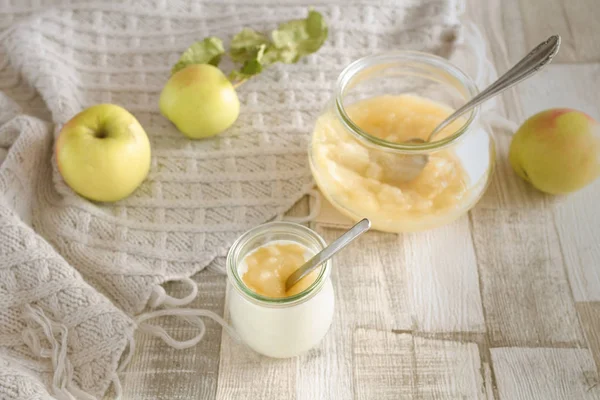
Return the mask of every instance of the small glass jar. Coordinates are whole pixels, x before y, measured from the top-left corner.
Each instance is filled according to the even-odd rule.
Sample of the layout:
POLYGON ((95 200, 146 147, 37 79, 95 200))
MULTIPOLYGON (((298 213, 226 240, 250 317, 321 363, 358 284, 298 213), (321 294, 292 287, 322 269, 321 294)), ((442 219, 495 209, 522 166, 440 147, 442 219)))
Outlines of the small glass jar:
POLYGON ((228 294, 229 315, 234 328, 244 342, 255 351, 264 355, 276 358, 292 357, 307 351, 317 345, 327 333, 332 321, 334 310, 334 293, 330 275, 332 264, 330 259, 321 268, 318 276, 310 286, 298 294, 282 298, 270 298, 254 292, 245 285, 240 274, 240 268, 246 256, 256 249, 272 242, 285 242, 298 244, 306 248, 310 253, 315 254, 326 246, 326 242, 315 232, 301 225, 288 222, 271 222, 254 228, 242 235, 232 246, 227 256, 228 294))
POLYGON ((366 217, 370 219, 374 229, 390 232, 420 231, 449 223, 463 215, 476 204, 488 186, 495 165, 495 145, 492 137, 478 122, 479 109, 475 108, 436 137, 430 142, 419 144, 406 143, 407 138, 416 137, 417 127, 422 136, 431 131, 446 116, 472 98, 478 92, 474 82, 460 70, 445 59, 425 53, 406 51, 365 57, 352 63, 340 74, 334 96, 317 119, 309 150, 309 161, 314 178, 322 193, 335 208, 355 221, 366 217), (428 163, 415 179, 403 178, 402 162, 421 155, 428 155, 428 163), (393 126, 392 133, 403 130, 403 139, 390 140, 389 126, 393 126), (410 115, 418 104, 428 107, 410 115), (365 130, 359 121, 369 122, 369 131, 365 130), (385 137, 376 132, 388 129, 385 137), (444 113, 436 113, 438 105, 444 113))

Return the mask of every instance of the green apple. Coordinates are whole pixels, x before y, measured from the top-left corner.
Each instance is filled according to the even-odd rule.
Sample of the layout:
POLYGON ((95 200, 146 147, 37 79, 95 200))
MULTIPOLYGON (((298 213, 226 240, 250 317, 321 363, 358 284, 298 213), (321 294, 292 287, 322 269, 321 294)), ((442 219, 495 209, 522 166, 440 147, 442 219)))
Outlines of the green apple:
POLYGON ((541 191, 552 194, 562 194, 572 192, 580 189, 594 181, 600 174, 600 125, 593 118, 582 112, 565 108, 543 111, 533 116, 523 123, 513 137, 509 152, 509 160, 516 173, 541 191))
POLYGON ((160 109, 163 115, 176 125, 181 132, 190 138, 195 139, 205 138, 221 133, 235 122, 239 114, 240 104, 235 89, 225 75, 215 66, 208 64, 193 64, 173 74, 167 82, 161 93, 159 103, 160 109))
POLYGON ((80 195, 94 201, 109 202, 120 200, 131 194, 142 182, 149 172, 151 157, 150 143, 145 131, 135 117, 122 107, 111 104, 100 104, 88 108, 76 115, 63 126, 57 139, 55 148, 57 165, 60 173, 67 184, 80 195))

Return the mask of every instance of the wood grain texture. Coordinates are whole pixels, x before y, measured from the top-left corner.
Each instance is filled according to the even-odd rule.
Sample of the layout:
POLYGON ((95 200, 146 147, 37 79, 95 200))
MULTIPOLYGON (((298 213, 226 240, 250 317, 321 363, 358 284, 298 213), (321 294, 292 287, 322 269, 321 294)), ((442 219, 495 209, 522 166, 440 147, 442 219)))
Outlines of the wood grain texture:
POLYGON ((296 368, 297 358, 279 360, 267 358, 256 353, 241 344, 236 343, 225 332, 222 337, 216 400, 257 399, 296 399, 296 368))
POLYGON ((583 345, 583 338, 565 273, 558 239, 549 212, 543 209, 522 211, 492 210, 477 208, 472 213, 473 237, 478 258, 484 308, 491 346, 522 346, 583 345))
MULTIPOLYGON (((219 367, 219 352, 221 337, 221 327, 213 321, 205 319, 207 329, 203 340, 196 346, 187 350, 176 350, 165 344, 161 339, 139 333, 135 334, 136 350, 127 371, 122 375, 123 399, 156 400, 160 399, 171 400, 196 398, 211 399, 215 397, 219 367)), ((195 276, 199 290, 198 298, 188 307, 208 309, 222 316, 224 305, 225 276, 215 272, 203 271, 195 276)), ((183 340, 197 335, 198 329, 179 318, 161 318, 151 322, 162 326, 176 339, 183 340)), ((184 297, 189 291, 189 287, 175 282, 165 285, 166 292, 175 297, 184 297)))
POLYGON ((597 400, 600 396, 600 385, 598 385, 598 375, 591 357, 588 351, 583 349, 527 348, 497 348, 492 350, 492 356, 499 393, 499 400, 597 400))
POLYGON ((576 301, 600 301, 600 208, 597 203, 600 198, 600 181, 592 186, 570 196, 569 201, 562 202, 555 205, 555 223, 559 235, 571 287, 576 301))
MULTIPOLYGON (((407 288, 406 266, 402 258, 402 244, 398 236, 377 232, 368 232, 360 237, 343 251, 337 255, 334 261, 335 277, 334 286, 339 295, 339 301, 336 305, 337 314, 344 316, 346 322, 353 325, 377 328, 382 330, 401 329, 410 329, 412 325, 410 303, 406 288, 407 288)), ((341 230, 316 227, 317 230, 329 244, 342 234, 341 230)))
MULTIPOLYGON (((500 74, 504 72, 526 54, 529 49, 525 39, 526 33, 520 5, 520 0, 491 0, 483 2, 479 0, 466 0, 465 19, 472 21, 476 24, 484 36, 492 63, 500 74)), ((510 110, 517 110, 520 105, 505 101, 505 109, 510 110)), ((501 96, 509 99, 514 94, 510 90, 501 96)))
POLYGON ((565 107, 577 109, 586 112, 598 120, 600 111, 600 94, 597 90, 600 86, 600 64, 564 65, 552 63, 534 76, 520 84, 515 88, 522 110, 524 119, 542 110, 555 107, 565 107))
MULTIPOLYGON (((396 235, 372 232, 337 256, 336 263, 344 268, 340 276, 340 286, 347 295, 340 304, 351 306, 348 312, 355 313, 358 326, 369 326, 384 329, 408 329, 431 332, 483 332, 485 328, 478 282, 475 255, 471 239, 468 219, 466 216, 455 223, 432 231, 412 234, 396 235), (391 313, 393 318, 386 321, 386 312, 391 313), (376 316, 382 316, 377 322, 372 319, 376 316)), ((342 232, 321 228, 327 241, 333 240, 342 232)))
POLYGON ((477 345, 473 343, 461 343, 443 340, 435 340, 403 334, 360 328, 354 331, 353 360, 356 399, 483 399, 487 397, 483 382, 482 369, 477 345))
MULTIPOLYGON (((336 294, 336 311, 332 326, 329 332, 319 347, 300 358, 298 366, 298 388, 297 399, 344 399, 353 397, 352 354, 353 331, 357 326, 373 328, 390 331, 394 329, 406 330, 411 328, 412 322, 406 289, 406 271, 403 267, 399 250, 398 236, 369 231, 337 256, 331 276, 336 294)), ((336 229, 317 227, 316 230, 329 242, 334 240, 343 232, 336 229)))
POLYGON ((520 7, 526 34, 525 40, 529 47, 533 48, 533 46, 544 38, 553 34, 560 34, 562 38, 561 50, 557 57, 557 62, 566 63, 600 62, 600 41, 598 41, 598 31, 597 24, 600 19, 600 10, 597 0, 581 0, 575 1, 553 0, 547 0, 540 2, 525 0, 519 0, 520 7))
POLYGON ((583 331, 584 331, 588 347, 595 361, 597 369, 600 374, 600 302, 583 302, 579 303, 576 303, 576 306, 583 331))
POLYGON ((477 345, 473 343, 461 343, 443 340, 432 340, 419 337, 414 337, 417 374, 417 399, 484 399, 485 393, 481 372, 480 357, 477 345))
POLYGON ((414 399, 416 390, 416 362, 414 354, 414 345, 412 335, 408 334, 397 334, 390 332, 367 329, 358 329, 354 332, 353 349, 353 364, 355 387, 355 400, 377 400, 414 399))
POLYGON ((413 329, 429 332, 483 332, 485 328, 478 279, 477 265, 467 215, 454 223, 428 232, 403 235, 403 240, 397 251, 404 254, 403 263, 397 267, 406 269, 408 277, 405 290, 409 293, 412 313, 416 325, 413 329))
POLYGON ((331 399, 353 398, 352 361, 350 356, 352 343, 351 332, 346 328, 344 319, 338 312, 327 335, 318 347, 299 357, 297 365, 296 390, 298 400, 331 399))

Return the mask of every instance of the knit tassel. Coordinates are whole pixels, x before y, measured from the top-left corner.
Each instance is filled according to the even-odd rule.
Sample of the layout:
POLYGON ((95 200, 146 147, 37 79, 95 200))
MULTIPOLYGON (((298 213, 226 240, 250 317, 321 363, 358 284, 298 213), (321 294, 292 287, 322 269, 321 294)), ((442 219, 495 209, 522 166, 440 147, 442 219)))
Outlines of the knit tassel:
POLYGON ((78 388, 73 382, 73 367, 67 355, 67 350, 68 328, 63 324, 57 323, 49 319, 39 307, 33 307, 29 304, 24 307, 23 317, 35 323, 41 328, 41 332, 35 329, 27 328, 22 332, 22 336, 25 343, 28 346, 35 356, 42 358, 49 358, 52 363, 54 372, 52 382, 52 388, 54 396, 60 400, 95 400, 94 397, 78 388), (39 336, 42 332, 44 337, 50 344, 50 348, 46 348, 42 347, 39 336))
POLYGON ((209 310, 184 308, 186 309, 176 309, 166 309, 153 311, 142 314, 135 319, 138 324, 138 329, 142 332, 161 338, 165 343, 174 348, 179 349, 185 349, 194 346, 202 340, 206 330, 204 322, 200 317, 208 317, 219 323, 234 340, 240 342, 239 336, 225 320, 217 314, 209 310), (176 340, 167 333, 162 327, 152 324, 145 323, 145 321, 162 316, 179 316, 190 322, 194 325, 199 328, 199 333, 193 338, 183 341, 176 340))
POLYGON ((195 345, 201 341, 206 331, 205 322, 199 317, 207 317, 212 319, 223 327, 233 339, 239 342, 240 340, 237 334, 229 324, 219 315, 209 310, 186 308, 172 308, 170 307, 187 305, 193 301, 197 296, 198 290, 196 282, 189 278, 184 278, 180 280, 191 287, 190 294, 180 299, 167 295, 161 286, 157 286, 152 294, 148 305, 153 308, 164 306, 169 307, 162 309, 148 312, 139 315, 135 320, 140 331, 160 338, 170 346, 179 349, 183 349, 191 347, 195 345), (147 323, 146 321, 163 316, 176 316, 182 318, 199 329, 198 334, 193 338, 183 341, 178 341, 173 338, 161 327, 157 325, 147 323))

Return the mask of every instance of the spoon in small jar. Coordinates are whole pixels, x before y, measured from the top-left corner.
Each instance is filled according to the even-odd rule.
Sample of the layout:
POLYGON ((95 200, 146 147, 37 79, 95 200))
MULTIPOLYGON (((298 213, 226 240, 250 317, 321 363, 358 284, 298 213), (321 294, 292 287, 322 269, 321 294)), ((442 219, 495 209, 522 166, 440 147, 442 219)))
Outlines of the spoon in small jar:
MULTIPOLYGON (((515 65, 492 84, 482 91, 440 123, 429 135, 426 140, 419 138, 412 138, 405 143, 420 144, 429 142, 446 127, 451 123, 471 109, 511 87, 536 73, 552 60, 559 50, 561 39, 559 35, 553 35, 536 47, 515 65)), ((398 176, 394 176, 394 180, 403 182, 410 181, 416 178, 426 166, 429 157, 424 154, 404 158, 399 160, 402 164, 393 168, 398 172, 398 176)))
POLYGON ((333 242, 311 258, 290 275, 286 281, 286 291, 293 287, 300 280, 332 257, 344 248, 359 236, 369 230, 371 226, 371 221, 365 218, 360 221, 333 242))

